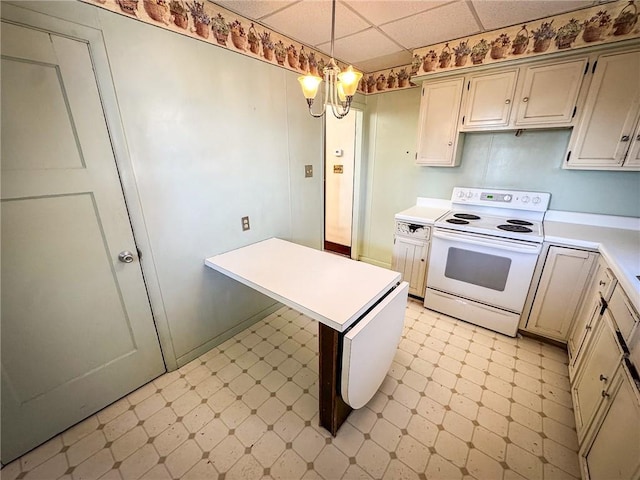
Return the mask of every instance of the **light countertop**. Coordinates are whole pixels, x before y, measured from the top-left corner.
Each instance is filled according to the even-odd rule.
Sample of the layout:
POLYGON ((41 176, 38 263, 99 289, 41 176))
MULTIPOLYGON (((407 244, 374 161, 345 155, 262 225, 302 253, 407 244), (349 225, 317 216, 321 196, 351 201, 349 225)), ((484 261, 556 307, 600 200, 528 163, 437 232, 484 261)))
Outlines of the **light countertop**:
POLYGON ((396 214, 394 219, 398 220, 428 225, 432 225, 437 219, 446 213, 451 209, 451 202, 447 200, 424 198, 419 198, 416 205, 396 214))
POLYGON ((317 250, 275 238, 272 238, 205 259, 206 265, 285 304, 306 315, 340 332, 345 330, 360 317, 395 285, 401 281, 400 273, 326 252, 317 250))
POLYGON ((544 225, 545 242, 556 244, 586 248, 598 250, 611 269, 636 309, 640 312, 640 280, 635 276, 640 274, 640 231, 631 229, 616 228, 545 220, 544 225))

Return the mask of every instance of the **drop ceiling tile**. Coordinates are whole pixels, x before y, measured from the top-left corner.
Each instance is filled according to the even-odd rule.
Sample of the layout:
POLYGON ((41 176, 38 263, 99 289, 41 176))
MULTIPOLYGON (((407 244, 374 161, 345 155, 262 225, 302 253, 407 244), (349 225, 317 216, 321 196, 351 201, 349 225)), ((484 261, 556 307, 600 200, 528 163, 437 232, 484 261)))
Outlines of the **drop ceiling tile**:
POLYGON ((412 60, 412 53, 408 51, 404 50, 403 51, 370 59, 364 61, 360 61, 354 65, 358 70, 365 72, 373 72, 386 69, 410 64, 412 60))
POLYGON ((292 5, 292 1, 282 0, 278 1, 274 0, 217 0, 215 3, 238 14, 250 19, 258 20, 262 17, 275 12, 288 6, 292 5))
POLYGON ((485 30, 490 30, 522 23, 526 23, 534 20, 590 6, 594 2, 581 0, 548 0, 544 1, 536 0, 522 0, 518 1, 508 0, 473 0, 472 3, 485 30))
MULTIPOLYGON (((403 49, 397 45, 375 29, 371 28, 364 31, 335 41, 335 57, 347 63, 356 64, 361 61, 367 60, 377 57, 400 52, 403 49)), ((330 48, 330 43, 326 43, 317 47, 327 53, 330 48)))
POLYGON ((480 28, 466 3, 460 1, 449 4, 400 20, 379 27, 391 38, 408 49, 417 48, 479 33, 480 28))
POLYGON ((438 6, 452 0, 446 0, 441 1, 435 0, 415 0, 411 1, 401 0, 347 0, 343 2, 374 25, 379 25, 410 16, 438 6))
MULTIPOLYGON (((317 45, 331 40, 331 2, 324 1, 305 0, 294 4, 285 9, 263 18, 261 22, 267 26, 288 36, 308 45, 317 45)), ((336 39, 365 29, 370 27, 364 20, 339 2, 336 6, 336 39)))

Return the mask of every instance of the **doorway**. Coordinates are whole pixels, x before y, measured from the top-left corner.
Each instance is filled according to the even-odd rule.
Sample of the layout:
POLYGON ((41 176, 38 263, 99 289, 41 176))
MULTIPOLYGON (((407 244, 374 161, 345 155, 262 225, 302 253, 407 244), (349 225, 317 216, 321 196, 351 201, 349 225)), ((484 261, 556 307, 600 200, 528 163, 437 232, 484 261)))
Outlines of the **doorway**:
POLYGON ((338 119, 328 112, 325 117, 325 167, 324 171, 325 187, 324 244, 325 250, 356 259, 358 255, 357 240, 358 209, 363 111, 352 108, 351 112, 344 118, 338 119))

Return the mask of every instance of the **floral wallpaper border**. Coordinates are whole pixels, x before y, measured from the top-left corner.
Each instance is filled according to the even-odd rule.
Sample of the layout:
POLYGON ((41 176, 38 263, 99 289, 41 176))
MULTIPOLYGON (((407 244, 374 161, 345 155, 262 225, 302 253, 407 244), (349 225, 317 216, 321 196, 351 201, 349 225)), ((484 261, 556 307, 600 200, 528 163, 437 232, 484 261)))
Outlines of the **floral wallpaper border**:
MULTIPOLYGON (((477 65, 494 63, 626 40, 640 37, 640 9, 633 0, 619 0, 609 4, 592 7, 538 20, 522 25, 503 28, 468 37, 414 49, 412 64, 364 74, 357 91, 366 95, 416 87, 411 78, 477 65)), ((302 74, 308 71, 320 75, 331 57, 221 7, 208 0, 195 1, 179 0, 79 0, 116 13, 218 46, 302 74)), ((341 69, 347 66, 342 62, 338 62, 341 69)))
MULTIPOLYGON (((79 0, 85 3, 95 5, 119 14, 215 45, 302 74, 308 71, 321 76, 323 67, 330 62, 330 57, 318 51, 271 30, 258 23, 236 14, 207 0, 195 0, 191 2, 184 0, 79 0)), ((338 62, 340 68, 346 68, 346 64, 338 62)))
POLYGON ((495 30, 414 50, 413 62, 410 68, 412 76, 421 76, 475 65, 496 63, 526 57, 533 57, 602 44, 606 44, 640 37, 640 9, 633 0, 620 0, 608 4, 595 6, 510 27, 495 30))

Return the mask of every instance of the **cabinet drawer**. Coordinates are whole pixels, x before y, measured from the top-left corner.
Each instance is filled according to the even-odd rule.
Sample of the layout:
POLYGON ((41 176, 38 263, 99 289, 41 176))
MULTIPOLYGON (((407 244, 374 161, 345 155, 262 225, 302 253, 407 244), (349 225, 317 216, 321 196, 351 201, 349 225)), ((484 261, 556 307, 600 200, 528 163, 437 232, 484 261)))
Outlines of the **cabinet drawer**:
POLYGON ((412 238, 428 240, 430 237, 430 227, 424 225, 407 222, 396 222, 396 229, 395 231, 396 235, 400 235, 412 238))
POLYGON ((629 342, 632 333, 639 321, 640 317, 631 304, 628 298, 622 289, 618 286, 614 291, 612 296, 608 304, 608 307, 621 334, 625 342, 629 342))

